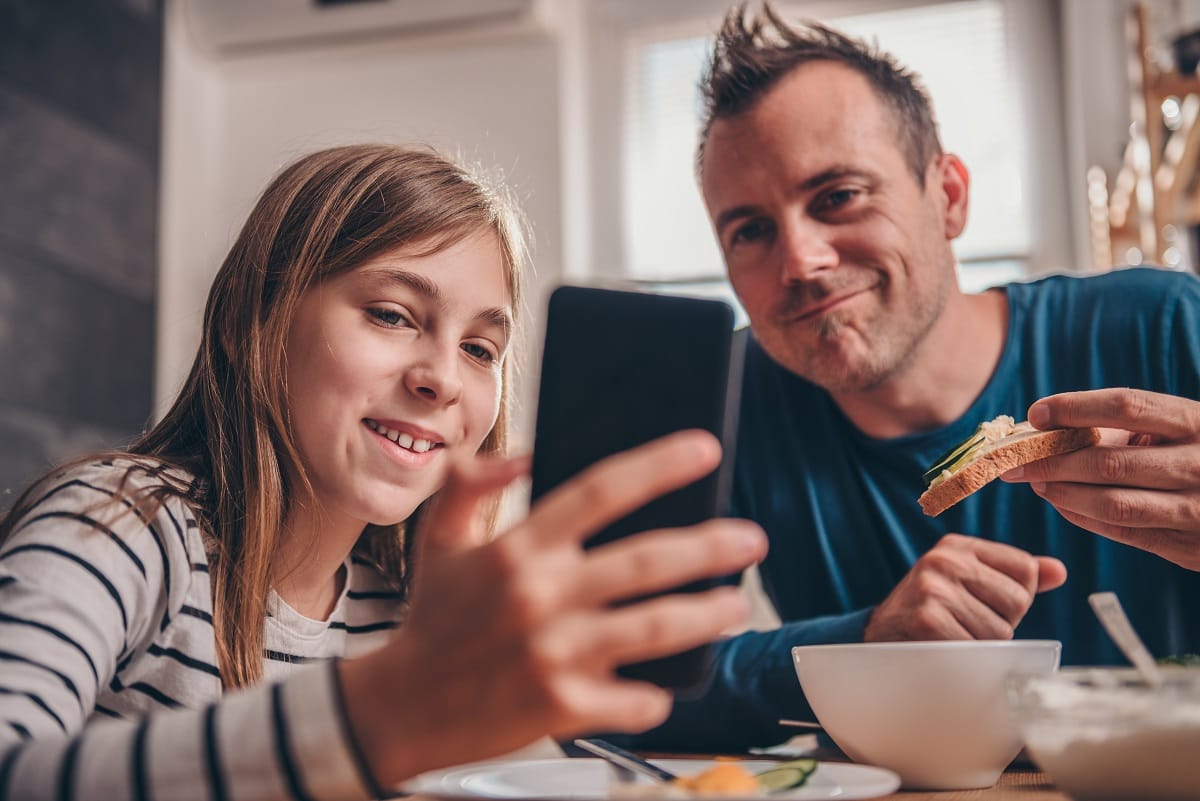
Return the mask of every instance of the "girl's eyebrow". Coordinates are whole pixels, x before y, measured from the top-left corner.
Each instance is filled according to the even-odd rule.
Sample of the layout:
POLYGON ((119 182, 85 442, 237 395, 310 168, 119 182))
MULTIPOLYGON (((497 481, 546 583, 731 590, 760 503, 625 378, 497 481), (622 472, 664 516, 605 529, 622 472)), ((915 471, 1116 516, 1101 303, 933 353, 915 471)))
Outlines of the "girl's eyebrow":
MULTIPOLYGON (((399 283, 431 301, 440 309, 446 309, 445 296, 439 287, 423 275, 395 268, 386 268, 378 271, 377 275, 385 279, 390 283, 399 283)), ((506 335, 512 330, 513 324, 509 311, 502 307, 484 308, 475 315, 475 319, 502 329, 506 335)))

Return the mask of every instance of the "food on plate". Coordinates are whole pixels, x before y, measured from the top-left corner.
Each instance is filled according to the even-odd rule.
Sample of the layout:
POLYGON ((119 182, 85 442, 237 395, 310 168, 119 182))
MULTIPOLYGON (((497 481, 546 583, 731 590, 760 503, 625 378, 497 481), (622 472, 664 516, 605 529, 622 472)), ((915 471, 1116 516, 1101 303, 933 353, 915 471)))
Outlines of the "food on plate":
POLYGON ((756 777, 735 761, 729 760, 720 760, 708 768, 692 776, 681 776, 673 780, 672 784, 696 795, 711 796, 727 796, 742 797, 759 794, 762 790, 756 777))
POLYGON ((972 437, 944 454, 924 475, 927 488, 917 501, 928 516, 936 516, 973 493, 1008 470, 1040 459, 1081 449, 1100 442, 1100 431, 1096 428, 1082 428, 1039 430, 1027 422, 1016 423, 1011 416, 1001 415, 992 420, 981 423, 972 437))
POLYGON ((1157 660, 1158 664, 1165 666, 1200 667, 1200 654, 1180 654, 1163 657, 1157 660))
POLYGON ((664 798, 675 799, 703 797, 712 798, 748 798, 783 792, 801 787, 816 770, 819 763, 814 759, 800 759, 779 763, 756 774, 751 773, 738 761, 730 759, 718 759, 713 765, 691 776, 680 776, 669 782, 658 784, 619 784, 614 786, 614 796, 626 799, 664 798))
POLYGON ((803 786, 807 779, 817 768, 817 761, 813 759, 802 759, 781 763, 753 775, 735 760, 718 760, 714 765, 695 775, 675 779, 672 784, 687 791, 690 795, 705 796, 743 797, 784 791, 803 786))
POLYGON ((809 777, 817 768, 818 762, 814 759, 800 759, 782 763, 759 773, 755 775, 759 788, 763 791, 770 793, 788 790, 803 786, 809 777))

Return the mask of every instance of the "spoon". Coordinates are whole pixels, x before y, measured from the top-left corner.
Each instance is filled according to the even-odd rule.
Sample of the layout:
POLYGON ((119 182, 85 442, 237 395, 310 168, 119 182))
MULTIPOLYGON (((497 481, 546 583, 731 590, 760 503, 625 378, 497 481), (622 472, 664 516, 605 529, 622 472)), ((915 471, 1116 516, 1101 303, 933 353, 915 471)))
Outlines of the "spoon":
MULTIPOLYGON (((613 744, 598 738, 580 738, 573 741, 576 746, 604 759, 621 770, 634 772, 650 778, 658 783, 669 782, 677 778, 675 774, 649 762, 613 744)), ((618 771, 624 782, 626 776, 618 771)))
POLYGON ((1135 667, 1145 682, 1152 687, 1160 686, 1163 681, 1161 671, 1129 620, 1114 592, 1098 592, 1088 596, 1089 603, 1106 631, 1125 656, 1135 667))
POLYGON ((782 726, 818 730, 823 730, 824 728, 821 723, 810 721, 806 721, 790 719, 780 719, 776 722, 782 726))

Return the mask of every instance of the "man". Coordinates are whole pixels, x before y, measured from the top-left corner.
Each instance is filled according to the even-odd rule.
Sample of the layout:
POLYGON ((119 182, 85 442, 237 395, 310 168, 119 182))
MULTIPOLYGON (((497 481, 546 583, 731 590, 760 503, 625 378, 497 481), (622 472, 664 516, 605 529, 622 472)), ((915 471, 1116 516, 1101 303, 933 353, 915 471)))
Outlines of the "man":
POLYGON ((726 17, 704 83, 708 108, 698 159, 699 183, 735 289, 751 320, 739 443, 735 512, 761 523, 772 543, 761 569, 765 588, 786 623, 777 632, 745 634, 720 645, 715 681, 704 697, 677 705, 670 722, 639 739, 640 746, 726 749, 784 739, 778 717, 812 718, 792 668, 792 645, 825 642, 1024 637, 1062 639, 1064 664, 1120 662, 1085 602, 1091 591, 1115 590, 1156 655, 1200 651, 1200 448, 1200 280, 1159 270, 1129 270, 1092 278, 1058 277, 967 296, 958 289, 952 244, 967 222, 969 177, 961 161, 941 148, 929 100, 910 73, 863 45, 816 24, 790 28, 769 6, 750 19, 740 8, 726 17), (1101 445, 1013 471, 933 520, 917 506, 924 471, 943 453, 1000 413, 1028 419, 1038 427, 1099 426, 1107 429, 1101 445))

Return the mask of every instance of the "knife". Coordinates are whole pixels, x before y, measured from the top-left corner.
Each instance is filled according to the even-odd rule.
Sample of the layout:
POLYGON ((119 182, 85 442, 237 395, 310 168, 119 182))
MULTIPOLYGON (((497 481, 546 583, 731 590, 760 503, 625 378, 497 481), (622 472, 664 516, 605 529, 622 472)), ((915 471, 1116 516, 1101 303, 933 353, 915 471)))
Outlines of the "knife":
POLYGON ((678 778, 675 774, 641 758, 613 744, 598 738, 581 738, 574 740, 574 744, 580 748, 604 759, 617 766, 650 778, 657 782, 669 782, 678 778))

